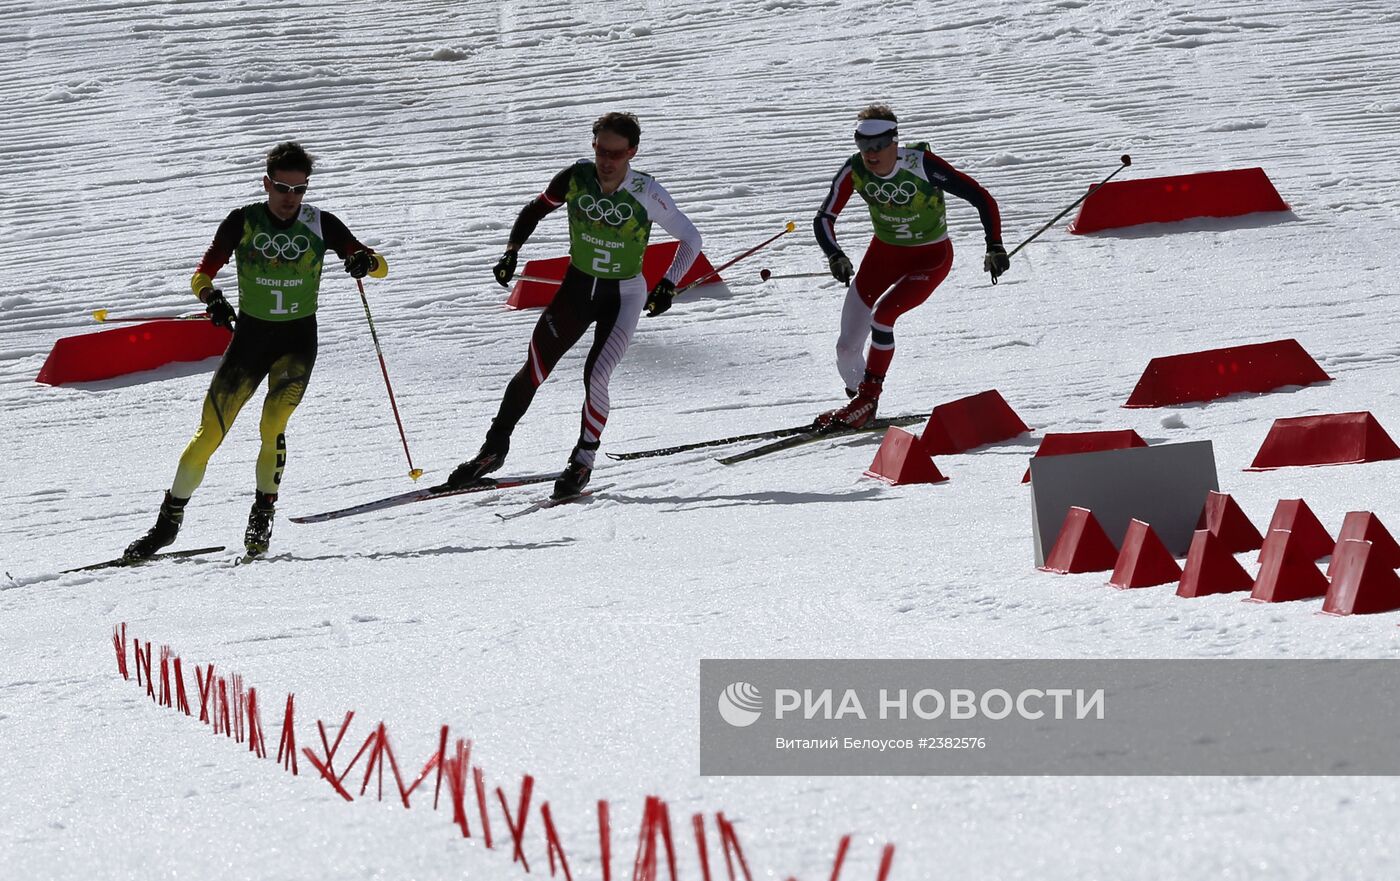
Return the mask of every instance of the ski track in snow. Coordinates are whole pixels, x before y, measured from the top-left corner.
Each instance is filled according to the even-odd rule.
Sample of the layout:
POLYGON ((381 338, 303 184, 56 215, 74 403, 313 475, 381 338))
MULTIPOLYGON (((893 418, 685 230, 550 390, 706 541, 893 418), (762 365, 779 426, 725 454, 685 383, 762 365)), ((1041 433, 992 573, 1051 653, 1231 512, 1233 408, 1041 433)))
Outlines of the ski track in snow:
MULTIPOLYGON (((540 496, 540 487, 307 527, 284 519, 407 489, 407 471, 354 285, 331 263, 321 289, 321 347, 311 388, 289 431, 290 459, 271 560, 234 567, 234 554, 138 569, 59 576, 58 570, 112 556, 148 525, 197 418, 212 362, 65 389, 32 382, 55 338, 95 329, 89 313, 189 311, 188 275, 228 209, 257 200, 262 154, 292 136, 321 157, 310 198, 391 258, 391 278, 366 285, 416 463, 435 481, 476 449, 538 313, 509 311, 489 274, 517 209, 588 145, 587 125, 605 109, 633 109, 645 127, 636 167, 655 173, 699 226, 715 265, 795 221, 798 230, 641 328, 614 382, 605 450, 623 451, 804 422, 841 397, 831 358, 842 295, 831 281, 757 278, 824 269, 809 221, 845 156, 853 111, 877 97, 900 110, 905 141, 923 140, 994 193, 1012 246, 1132 153, 1131 178, 1262 165, 1293 211, 1070 237, 1060 225, 1019 255, 1000 286, 985 284, 976 212, 950 199, 955 270, 927 305, 903 317, 882 413, 907 413, 995 386, 1036 432, 1134 428, 1152 443, 1212 439, 1222 484, 1262 524, 1278 498, 1305 498, 1333 533, 1347 510, 1371 510, 1400 527, 1396 463, 1242 474, 1275 417, 1367 409, 1400 433, 1393 320, 1400 57, 1394 3, 1000 2, 443 3, 149 3, 11 3, 0 9, 0 205, 0 400, 5 410, 0 612, 0 732, 10 796, 0 801, 0 873, 8 877, 297 876, 502 877, 507 856, 455 840, 445 816, 345 805, 312 777, 290 778, 150 703, 112 670, 111 624, 246 677, 273 707, 294 690, 307 718, 385 719, 406 755, 428 753, 442 722, 477 741, 474 755, 503 786, 534 772, 570 844, 576 877, 599 875, 587 844, 593 799, 612 798, 625 837, 649 792, 684 812, 721 809, 738 820, 751 865, 776 877, 826 878, 839 836, 856 834, 848 875, 873 878, 882 842, 898 843, 894 878, 1379 878, 1396 874, 1396 788, 1368 778, 698 778, 694 693, 699 657, 1394 657, 1396 616, 1324 620, 1311 602, 1259 608, 1227 595, 1186 603, 1166 588, 1113 592, 1099 575, 1051 577, 1031 567, 1028 490, 1018 483, 1034 438, 937 460, 949 484, 894 489, 859 479, 879 440, 863 437, 726 468, 707 450, 661 460, 599 463, 599 497, 502 525, 495 518, 540 496), (1329 384, 1162 410, 1120 409, 1149 357, 1295 336, 1335 379, 1329 384), (233 863, 187 841, 227 841, 251 841, 233 863)), ((238 543, 251 491, 259 394, 213 461, 177 547, 238 543)), ((508 472, 561 468, 577 429, 583 345, 564 358, 515 435, 508 472)), ((541 222, 526 259, 564 253, 566 226, 558 215, 541 222)), ((857 204, 837 228, 854 259, 870 234, 857 204)))

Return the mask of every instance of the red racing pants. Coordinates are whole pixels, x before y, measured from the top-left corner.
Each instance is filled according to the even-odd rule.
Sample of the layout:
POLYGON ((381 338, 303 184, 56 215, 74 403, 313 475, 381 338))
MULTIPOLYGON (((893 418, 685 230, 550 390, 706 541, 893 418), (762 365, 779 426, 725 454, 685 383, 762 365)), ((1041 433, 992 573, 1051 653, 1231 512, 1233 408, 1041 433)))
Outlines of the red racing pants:
POLYGON ((952 242, 946 239, 919 246, 896 246, 873 238, 848 289, 841 317, 841 327, 836 348, 838 370, 848 389, 855 390, 866 372, 882 377, 886 374, 893 358, 895 346, 893 328, 898 317, 924 302, 950 272, 953 256, 952 242), (870 341, 868 358, 864 350, 867 337, 870 341))

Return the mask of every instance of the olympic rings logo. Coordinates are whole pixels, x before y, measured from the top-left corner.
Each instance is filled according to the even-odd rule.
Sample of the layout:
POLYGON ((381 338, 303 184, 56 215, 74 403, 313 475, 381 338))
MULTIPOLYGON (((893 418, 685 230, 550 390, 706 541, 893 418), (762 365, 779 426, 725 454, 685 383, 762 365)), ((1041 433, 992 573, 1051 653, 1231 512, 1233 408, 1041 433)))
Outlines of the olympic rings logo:
POLYGON ((251 244, 268 259, 281 259, 291 261, 297 260, 310 249, 310 241, 306 236, 298 235, 293 237, 280 233, 272 236, 266 233, 257 233, 251 244))
POLYGON ((863 189, 864 193, 870 198, 883 203, 899 205, 907 204, 913 199, 917 192, 917 186, 908 180, 897 185, 892 182, 877 183, 873 182, 867 183, 863 189))
POLYGON ((611 200, 606 198, 595 198, 588 194, 583 194, 576 203, 590 221, 601 222, 611 226, 618 226, 633 218, 634 213, 632 206, 625 203, 615 203, 611 200))

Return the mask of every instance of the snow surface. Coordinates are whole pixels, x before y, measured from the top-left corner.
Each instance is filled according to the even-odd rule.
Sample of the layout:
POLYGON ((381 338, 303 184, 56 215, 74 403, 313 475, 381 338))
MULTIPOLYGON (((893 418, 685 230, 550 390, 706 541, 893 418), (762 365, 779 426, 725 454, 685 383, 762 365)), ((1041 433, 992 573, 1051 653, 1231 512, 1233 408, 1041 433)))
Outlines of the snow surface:
MULTIPOLYGON (((849 145, 851 115, 867 100, 887 99, 901 112, 906 140, 924 137, 996 195, 1013 245, 1132 153, 1128 178, 1263 165, 1294 212, 1073 237, 1058 227, 1019 255, 1000 286, 985 283, 975 211, 951 201, 955 270, 929 303, 902 319, 884 411, 910 412, 995 386, 1039 433, 1132 427, 1152 443, 1212 439, 1223 484, 1258 523, 1281 497, 1304 497, 1332 531, 1356 508, 1400 526, 1396 463, 1243 474, 1273 418, 1366 409, 1400 432, 1394 318, 1400 14, 1391 0, 1231 2, 727 2, 295 4, 61 0, 0 6, 0 267, 0 506, 0 756, 0 878, 524 877, 508 852, 458 838, 444 813, 340 798, 308 771, 295 778, 150 700, 115 673, 111 625, 257 686, 272 740, 285 693, 296 692, 306 745, 315 720, 357 712, 353 741, 383 718, 406 765, 423 761, 443 724, 474 740, 473 759, 512 797, 526 772, 553 806, 577 877, 599 878, 592 804, 609 798, 619 827, 614 869, 621 875, 647 793, 667 798, 677 819, 721 809, 735 821, 757 878, 827 878, 838 838, 855 834, 844 878, 874 878, 883 843, 897 844, 893 878, 1395 878, 1400 789, 1379 778, 700 778, 695 690, 700 657, 1395 657, 1397 617, 1321 618, 1314 602, 1261 607, 1228 595, 1183 602, 1168 588, 1115 592, 1098 575, 1050 577, 1031 567, 1028 490, 1018 482, 1036 437, 938 459, 950 483, 894 489, 862 478, 874 436, 727 468, 703 454, 599 466, 606 497, 503 524, 494 516, 537 497, 527 490, 308 527, 284 519, 408 489, 407 470, 354 286, 332 266, 322 288, 320 360, 289 435, 290 456, 271 562, 234 567, 231 556, 61 577, 58 570, 112 556, 148 526, 197 416, 213 362, 76 388, 33 383, 53 339, 93 329, 89 311, 188 310, 190 271, 227 210, 259 198, 260 157, 272 143, 295 136, 322 158, 310 197, 391 258, 392 276, 368 286, 415 461, 435 480, 476 449, 538 313, 507 311, 489 272, 518 207, 588 146, 588 125, 600 111, 633 109, 645 123, 638 167, 656 174, 700 227, 716 264, 797 220, 800 230, 642 328, 614 381, 606 450, 636 449, 801 422, 842 398, 832 356, 841 292, 819 279, 758 282, 760 267, 788 274, 825 268, 807 225, 849 145), (1336 379, 1331 384, 1168 410, 1120 409, 1148 357, 1295 336, 1336 379)), ((252 489, 257 397, 212 463, 177 546, 238 545, 252 489)), ((509 471, 560 469, 577 428, 583 346, 565 358, 516 433, 509 471)), ((525 250, 530 259, 564 252, 566 224, 549 217, 525 250)), ((854 205, 838 230, 855 258, 869 227, 854 205)), ((529 854, 536 877, 547 865, 535 816, 529 854)), ((684 846, 683 877, 699 877, 684 846)))

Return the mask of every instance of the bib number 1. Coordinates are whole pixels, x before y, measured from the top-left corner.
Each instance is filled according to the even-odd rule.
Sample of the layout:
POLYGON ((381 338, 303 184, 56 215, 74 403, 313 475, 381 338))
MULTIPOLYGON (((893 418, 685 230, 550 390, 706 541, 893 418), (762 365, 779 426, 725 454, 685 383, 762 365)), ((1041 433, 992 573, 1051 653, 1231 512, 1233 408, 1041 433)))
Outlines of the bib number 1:
POLYGON ((298 310, 300 302, 293 303, 290 309, 285 307, 283 297, 283 293, 280 289, 274 288, 270 292, 275 300, 275 306, 270 310, 270 314, 278 315, 295 314, 298 310))

